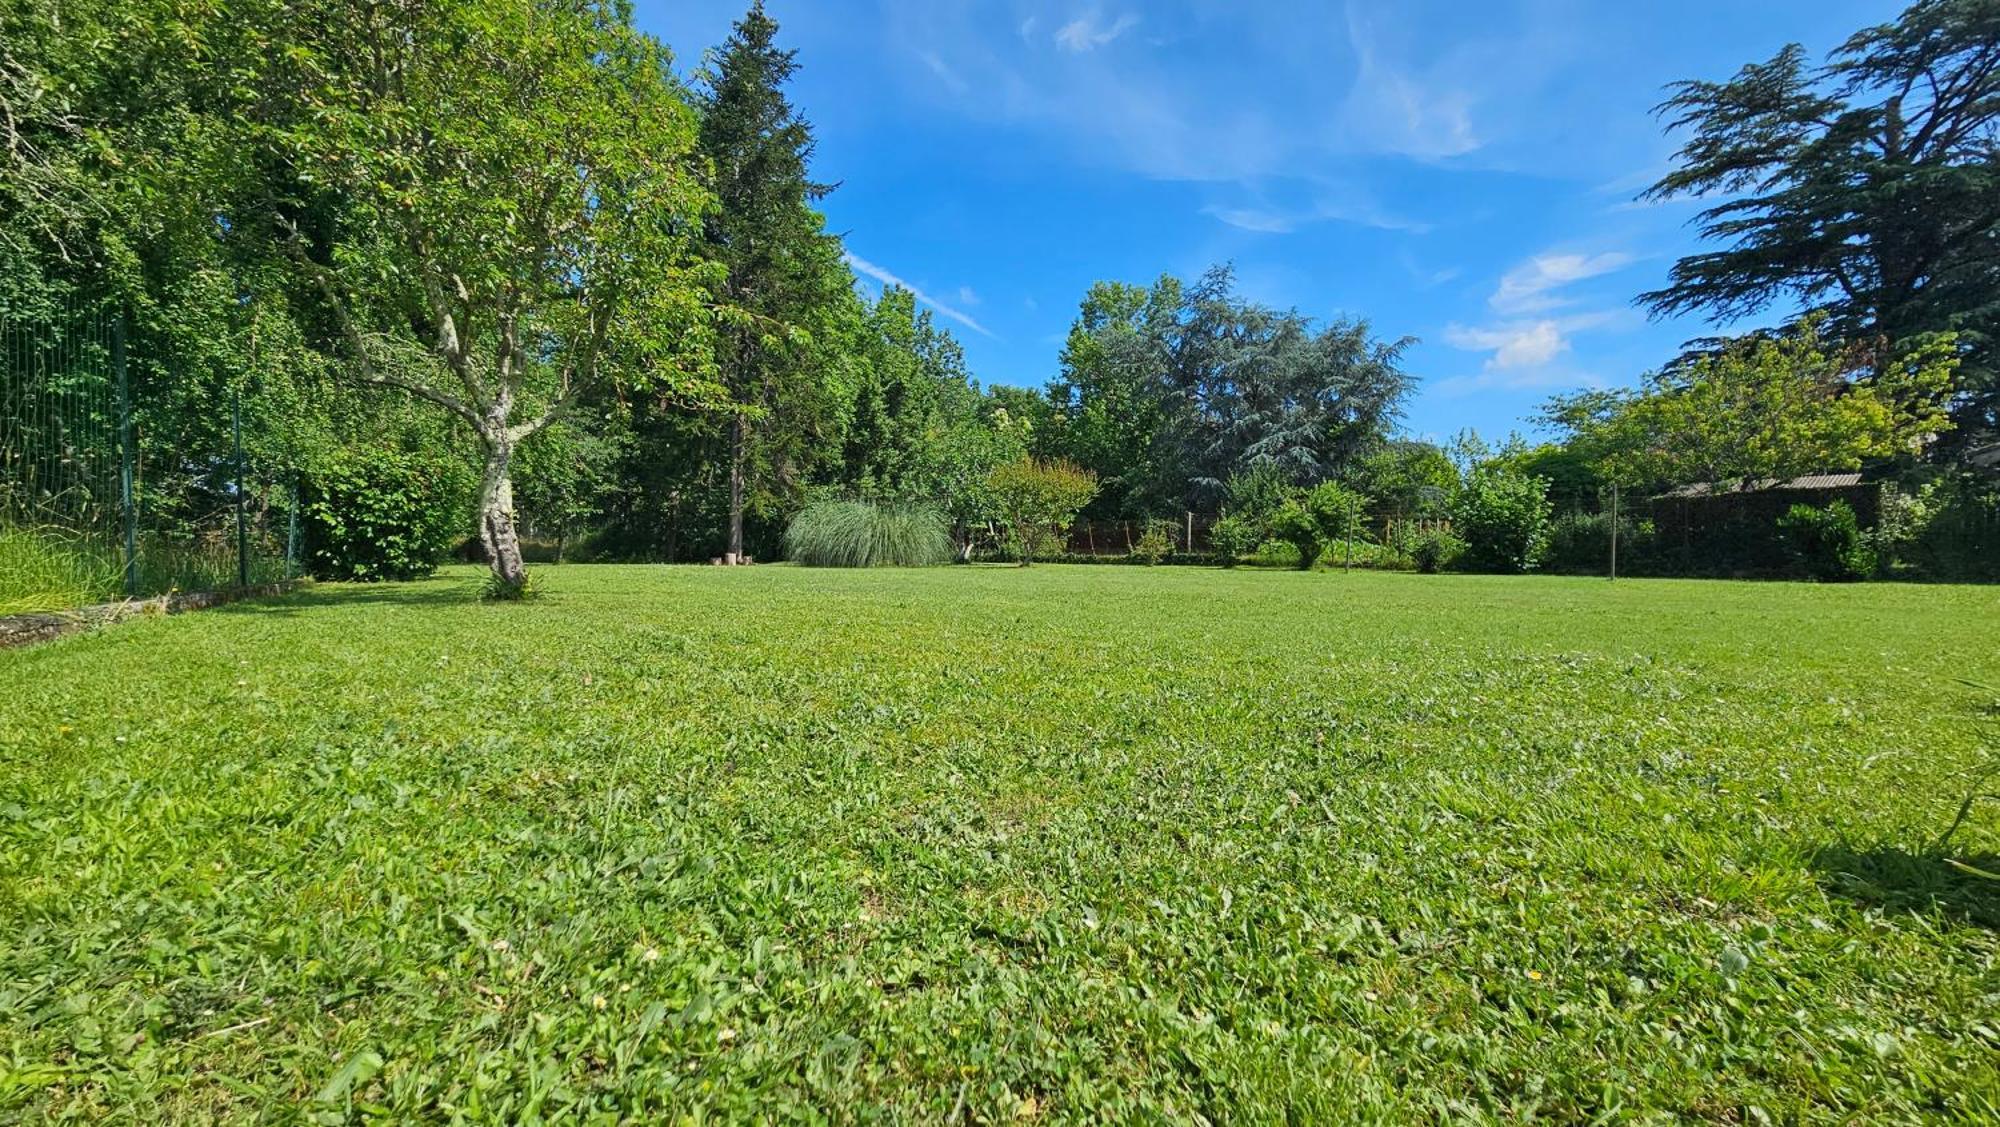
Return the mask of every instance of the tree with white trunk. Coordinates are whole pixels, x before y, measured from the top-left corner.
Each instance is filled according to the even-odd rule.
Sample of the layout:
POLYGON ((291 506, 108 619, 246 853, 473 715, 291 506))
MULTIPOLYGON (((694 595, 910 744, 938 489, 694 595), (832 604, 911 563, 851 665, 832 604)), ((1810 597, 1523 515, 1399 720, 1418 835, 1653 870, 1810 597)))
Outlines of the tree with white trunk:
POLYGON ((255 79, 266 93, 247 122, 249 158, 278 166, 259 216, 304 281, 303 300, 322 314, 328 336, 360 383, 407 393, 441 408, 472 430, 483 456, 478 525, 497 596, 523 592, 527 576, 515 528, 511 467, 519 443, 554 422, 580 392, 612 381, 707 405, 721 397, 709 374, 714 277, 692 246, 712 203, 695 154, 696 119, 671 73, 666 49, 632 27, 625 3, 578 0, 469 0, 441 5, 412 0, 289 4, 270 29, 276 49, 255 79))

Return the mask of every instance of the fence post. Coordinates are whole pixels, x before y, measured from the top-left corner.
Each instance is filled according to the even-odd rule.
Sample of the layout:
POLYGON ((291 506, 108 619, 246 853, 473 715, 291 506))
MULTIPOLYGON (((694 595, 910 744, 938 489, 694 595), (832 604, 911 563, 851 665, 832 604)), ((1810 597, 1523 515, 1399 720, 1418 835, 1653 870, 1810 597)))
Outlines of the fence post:
POLYGON ((292 477, 288 510, 287 533, 286 543, 285 580, 296 578, 297 570, 298 511, 300 494, 296 470, 292 477))
POLYGON ((1195 549, 1194 538, 1194 527, 1193 514, 1191 510, 1186 510, 1186 536, 1184 550, 1187 554, 1192 555, 1195 549))
POLYGON ((235 461, 235 513, 237 546, 238 584, 240 588, 247 588, 249 584, 247 531, 245 521, 245 463, 241 437, 240 390, 232 392, 232 425, 235 461))
POLYGON ((1610 579, 1615 581, 1617 577, 1617 556, 1619 532, 1619 488, 1615 479, 1612 484, 1612 506, 1610 540, 1610 579))
POLYGON ((123 526, 124 590, 127 597, 136 597, 138 584, 136 556, 137 513, 136 509, 132 413, 127 369, 125 312, 121 309, 113 324, 112 357, 118 402, 118 416, 120 463, 120 503, 123 526))

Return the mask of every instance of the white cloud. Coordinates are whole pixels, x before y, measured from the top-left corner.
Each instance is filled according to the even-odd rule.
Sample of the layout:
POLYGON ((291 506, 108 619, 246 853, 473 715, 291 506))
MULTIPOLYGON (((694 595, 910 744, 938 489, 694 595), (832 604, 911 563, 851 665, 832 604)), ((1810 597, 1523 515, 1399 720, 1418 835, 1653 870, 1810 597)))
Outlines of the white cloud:
MULTIPOLYGON (((1108 26, 1101 24, 1101 13, 1093 10, 1061 27, 1054 35, 1054 41, 1060 49, 1074 53, 1084 53, 1109 44, 1140 23, 1139 16, 1129 14, 1121 15, 1108 26)), ((1029 29, 1024 26, 1024 33, 1029 29)))
POLYGON ((1570 343, 1558 323, 1551 319, 1490 329, 1472 328, 1454 324, 1446 329, 1446 341, 1454 347, 1469 351, 1491 351, 1494 355, 1486 362, 1489 369, 1507 370, 1543 366, 1571 348, 1570 343))
POLYGON ((1445 343, 1462 350, 1491 353, 1485 364, 1486 372, 1516 373, 1507 386, 1539 386, 1537 373, 1546 372, 1552 362, 1572 350, 1571 337, 1577 333, 1616 325, 1624 315, 1618 311, 1573 314, 1565 317, 1514 321, 1487 327, 1473 327, 1455 323, 1446 326, 1445 343))
POLYGON ((958 289, 957 298, 960 304, 977 307, 981 302, 980 297, 971 286, 962 286, 958 289))
POLYGON ((891 285, 907 290, 919 301, 935 310, 939 314, 989 338, 998 339, 994 334, 968 315, 929 296, 922 290, 885 269, 849 252, 844 252, 844 260, 856 271, 885 285, 891 285))
POLYGON ((1545 254, 1534 257, 1504 275, 1488 303, 1498 312, 1514 315, 1536 313, 1569 304, 1570 300, 1554 292, 1573 283, 1616 271, 1635 261, 1631 255, 1618 252, 1607 252, 1595 255, 1573 254, 1545 254))

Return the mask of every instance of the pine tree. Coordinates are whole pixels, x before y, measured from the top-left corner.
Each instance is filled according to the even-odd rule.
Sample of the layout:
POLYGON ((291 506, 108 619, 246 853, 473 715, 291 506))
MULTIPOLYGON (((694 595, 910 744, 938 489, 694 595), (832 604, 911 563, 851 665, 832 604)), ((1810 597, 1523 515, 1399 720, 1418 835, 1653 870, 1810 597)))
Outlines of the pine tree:
POLYGON ((720 376, 733 401, 726 448, 730 485, 727 553, 742 558, 744 514, 755 490, 772 491, 801 481, 833 411, 825 409, 828 392, 813 356, 815 337, 825 338, 854 295, 837 240, 824 232, 824 219, 814 206, 833 187, 810 179, 809 166, 815 144, 810 125, 791 107, 782 90, 797 70, 794 53, 774 45, 778 27, 758 1, 738 22, 717 54, 701 98, 700 152, 710 161, 718 207, 704 225, 705 252, 727 272, 720 284, 724 323, 716 351, 720 376))

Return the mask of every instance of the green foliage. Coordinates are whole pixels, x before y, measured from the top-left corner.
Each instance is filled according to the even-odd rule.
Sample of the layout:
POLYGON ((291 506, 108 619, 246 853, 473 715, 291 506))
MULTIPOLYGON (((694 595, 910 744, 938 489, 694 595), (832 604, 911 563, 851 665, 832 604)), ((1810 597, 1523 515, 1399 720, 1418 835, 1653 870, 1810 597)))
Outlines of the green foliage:
POLYGON ((1799 567, 1813 579, 1834 582, 1853 581, 1865 578, 1874 571, 1875 561, 1852 508, 1842 501, 1835 501, 1822 508, 1803 504, 1794 505, 1779 519, 1778 527, 1799 567))
POLYGON ((1146 521, 1142 536, 1133 546, 1131 554, 1137 561, 1147 565, 1155 565, 1162 562, 1174 553, 1176 528, 1173 522, 1157 518, 1146 521))
POLYGON ((217 15, 249 23, 263 43, 245 55, 218 57, 225 86, 242 104, 225 104, 217 124, 235 163, 222 172, 238 183, 256 183, 264 167, 286 170, 276 181, 217 203, 222 228, 245 258, 282 266, 305 319, 338 342, 341 363, 360 382, 400 391, 446 412, 475 436, 483 457, 479 534, 497 576, 516 587, 526 580, 513 526, 510 477, 516 446, 558 418, 578 397, 620 387, 713 404, 714 269, 694 252, 695 236, 714 199, 702 181, 696 120, 662 46, 633 27, 626 5, 522 3, 506 0, 396 7, 310 0, 217 15))
POLYGON ((1414 529, 1402 539, 1398 546, 1421 574, 1435 574, 1453 567, 1466 552, 1466 543, 1447 528, 1435 524, 1414 529))
POLYGON ((1325 545, 1325 537, 1319 522, 1302 497, 1294 497, 1285 501, 1272 515, 1268 523, 1269 535, 1290 546, 1294 553, 1295 566, 1301 570, 1311 570, 1325 545))
MULTIPOLYGON (((645 1121, 698 1105, 715 1121, 1018 1122, 1031 1096, 1042 1123, 1209 1119, 1217 1122, 1688 1121, 1756 1107, 1776 1123, 1987 1121, 2000 1096, 1990 1041, 1994 890, 1926 853, 1992 748, 1955 676, 2000 685, 1990 589, 1358 574, 1341 583, 1271 572, 1122 567, 893 571, 576 567, 536 571, 538 602, 480 607, 472 568, 397 587, 323 586, 285 600, 153 621, 0 657, 0 983, 0 1031, 6 1050, 0 1116, 34 1122, 228 1123, 285 1120, 645 1121)), ((1992 871, 2000 810, 1985 804, 1957 832, 1950 856, 1992 871)))
POLYGON ((1885 489, 1873 542, 1882 555, 1883 568, 1891 573, 1944 581, 1988 581, 2000 579, 2000 481, 1976 474, 1947 473, 1921 483, 1914 489, 1885 489))
POLYGON ((789 559, 808 567, 925 567, 947 563, 954 554, 945 519, 934 510, 911 505, 845 501, 824 501, 809 505, 793 518, 784 537, 789 559))
POLYGON ((1047 549, 1047 545, 1076 520, 1077 515, 1098 491, 1096 476, 1070 462, 1024 458, 995 467, 988 475, 987 486, 1009 532, 1012 548, 1024 568, 1047 549))
POLYGON ((1281 504, 1268 521, 1269 534, 1292 545, 1298 552, 1298 568, 1310 569, 1331 544, 1358 539, 1362 534, 1368 500, 1363 495, 1337 482, 1329 481, 1298 493, 1281 504))
POLYGON ((1258 465, 1231 475, 1225 484, 1225 508, 1228 513, 1239 516, 1253 525, 1261 525, 1269 520, 1285 502, 1295 494, 1296 489, 1285 474, 1275 465, 1266 463, 1258 465))
MULTIPOLYGON (((1547 551, 1541 566, 1544 570, 1568 574, 1606 574, 1609 568, 1612 543, 1612 519, 1609 513, 1568 512, 1556 517, 1550 524, 1547 551)), ((1650 522, 1633 519, 1629 514, 1621 514, 1618 523, 1618 548, 1621 572, 1632 572, 1635 564, 1648 558, 1655 550, 1650 522)))
POLYGON ((1528 572, 1539 566, 1547 549, 1552 506, 1547 497, 1547 481, 1489 463, 1476 468, 1467 478, 1453 505, 1453 532, 1465 542, 1462 564, 1473 571, 1528 572))
POLYGON ((57 611, 113 599, 122 590, 123 566, 118 548, 101 540, 58 528, 26 527, 0 523, 0 615, 57 611))
POLYGON ((485 603, 519 603, 539 599, 542 588, 531 575, 520 582, 513 582, 491 571, 481 576, 478 586, 478 601, 485 603))
POLYGON ((1062 353, 1060 372, 1048 391, 1059 424, 1038 449, 1068 458, 1097 473, 1104 487, 1091 513, 1100 517, 1138 517, 1189 508, 1213 509, 1231 477, 1264 468, 1288 485, 1316 482, 1338 474, 1385 439, 1414 385, 1400 365, 1408 342, 1376 340, 1365 322, 1318 323, 1294 311, 1277 311, 1242 299, 1229 267, 1216 267, 1191 284, 1166 276, 1150 287, 1100 281, 1085 296, 1062 353))
POLYGON ((1265 528, 1248 516, 1232 512, 1216 520, 1209 532, 1211 547, 1224 567, 1234 567, 1243 556, 1255 550, 1265 537, 1265 528))
POLYGON ((711 170, 717 206, 705 216, 700 251, 720 267, 721 329, 714 354, 718 375, 729 396, 730 421, 714 453, 731 474, 726 552, 745 551, 742 524, 746 507, 795 502, 804 480, 800 469, 835 457, 840 447, 829 426, 850 383, 868 376, 866 361, 858 365, 843 334, 855 332, 861 314, 840 246, 813 205, 833 188, 811 180, 809 164, 814 145, 811 127, 783 92, 798 69, 795 53, 776 46, 777 25, 758 3, 738 20, 699 78, 699 152, 711 170))
POLYGON ((372 581, 418 578, 432 573, 467 535, 477 483, 473 472, 461 461, 450 456, 355 447, 323 452, 300 478, 300 528, 306 568, 317 578, 372 581))
POLYGON ((1967 431, 2000 429, 2000 274, 1993 269, 1992 249, 2000 235, 2000 164, 1994 160, 1994 128, 2000 102, 2000 21, 1990 0, 1917 0, 1893 22, 1860 30, 1815 67, 1796 43, 1720 82, 1689 81, 1676 84, 1661 113, 1686 138, 1674 168, 1647 192, 1647 199, 1693 198, 1714 201, 1697 219, 1704 235, 1718 245, 1676 262, 1669 286, 1642 298, 1660 315, 1700 313, 1724 322, 1802 303, 1826 319, 1833 336, 1850 340, 1885 339, 1898 350, 1950 333, 1966 363, 1956 371, 1958 422, 1967 431))
POLYGON ((611 425, 590 425, 597 422, 572 416, 558 421, 524 441, 517 452, 514 473, 514 499, 523 534, 553 539, 557 546, 558 563, 572 537, 589 527, 618 488, 617 465, 624 448, 623 436, 611 425))
POLYGON ((1958 358, 1949 340, 1935 340, 1907 351, 1888 364, 1866 351, 1841 347, 1820 337, 1820 321, 1810 318, 1782 337, 1757 336, 1740 339, 1654 374, 1639 393, 1587 392, 1551 401, 1544 419, 1570 432, 1570 445, 1607 479, 1628 484, 1739 483, 1789 479, 1809 473, 1860 469, 1865 463, 1913 453, 1948 424, 1942 408, 1958 358))
POLYGON ((1401 520, 1429 520, 1446 516, 1460 480, 1458 471, 1444 450, 1430 443, 1400 440, 1388 443, 1364 458, 1345 479, 1352 487, 1371 498, 1376 516, 1401 520))

